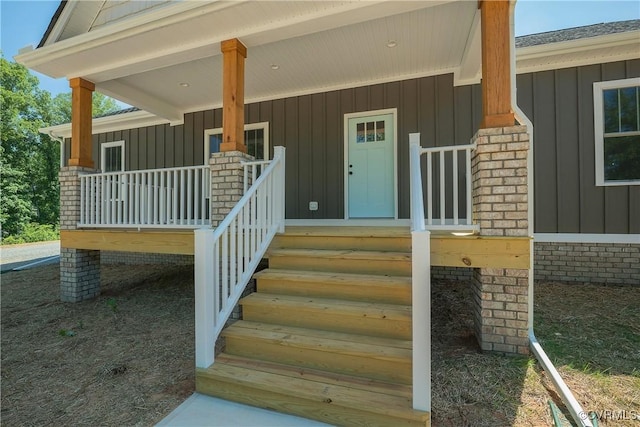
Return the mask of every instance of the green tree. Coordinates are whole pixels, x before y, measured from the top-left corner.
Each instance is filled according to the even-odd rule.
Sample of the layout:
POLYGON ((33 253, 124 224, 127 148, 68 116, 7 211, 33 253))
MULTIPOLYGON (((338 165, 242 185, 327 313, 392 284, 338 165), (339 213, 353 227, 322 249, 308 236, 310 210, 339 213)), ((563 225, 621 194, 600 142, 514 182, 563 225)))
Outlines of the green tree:
MULTIPOLYGON (((50 124, 53 125, 68 123, 71 121, 71 108, 72 104, 71 99, 71 92, 67 93, 61 93, 55 96, 52 101, 52 115, 50 124)), ((120 110, 114 99, 98 92, 94 92, 92 98, 92 113, 93 117, 97 117, 120 110)))
MULTIPOLYGON (((56 225, 59 219, 59 184, 58 180, 60 148, 59 143, 48 136, 39 133, 38 129, 51 125, 71 122, 71 93, 60 94, 52 99, 50 93, 40 89, 38 79, 29 73, 25 67, 0 56, 1 123, 0 170, 0 221, 3 235, 19 235, 29 222, 56 225)), ((94 116, 107 114, 119 110, 115 100, 95 91, 92 101, 94 116)))
POLYGON ((56 222, 57 214, 44 218, 40 217, 42 210, 35 195, 43 191, 39 178, 43 171, 37 160, 42 156, 41 149, 42 141, 49 138, 38 133, 38 129, 46 124, 46 117, 51 105, 51 98, 49 93, 40 89, 38 79, 29 73, 25 67, 0 57, 0 136, 1 140, 0 151, 0 162, 2 173, 0 181, 0 220, 2 224, 3 234, 18 234, 28 221, 56 222))

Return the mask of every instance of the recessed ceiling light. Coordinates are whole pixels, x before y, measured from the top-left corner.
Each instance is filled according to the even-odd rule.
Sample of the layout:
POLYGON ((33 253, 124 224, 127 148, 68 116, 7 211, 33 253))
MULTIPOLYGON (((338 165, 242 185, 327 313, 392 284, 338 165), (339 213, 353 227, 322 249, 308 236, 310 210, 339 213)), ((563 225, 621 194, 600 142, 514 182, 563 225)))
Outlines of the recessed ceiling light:
POLYGON ((185 88, 190 86, 190 84, 186 82, 183 82, 179 83, 179 87, 180 86, 185 88))
POLYGON ((271 64, 271 69, 273 70, 277 70, 281 67, 279 65, 275 64, 271 64))
POLYGON ((389 40, 387 43, 387 47, 389 48, 393 48, 397 46, 397 42, 394 40, 389 40))

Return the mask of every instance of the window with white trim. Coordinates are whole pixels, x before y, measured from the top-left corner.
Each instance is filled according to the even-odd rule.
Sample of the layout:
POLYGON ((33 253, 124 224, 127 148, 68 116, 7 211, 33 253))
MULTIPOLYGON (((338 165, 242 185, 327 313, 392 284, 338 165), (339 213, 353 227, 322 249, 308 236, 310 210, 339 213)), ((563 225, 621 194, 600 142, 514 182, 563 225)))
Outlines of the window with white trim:
POLYGON ((101 143, 101 168, 102 172, 123 172, 125 169, 125 140, 105 143, 101 143))
MULTIPOLYGON (((253 123, 245 125, 244 139, 248 154, 256 158, 256 160, 269 160, 269 122, 253 123)), ((212 153, 219 152, 222 141, 222 128, 208 129, 204 131, 204 154, 205 164, 208 164, 208 160, 212 153)))
POLYGON ((596 174, 596 185, 602 186, 613 185, 640 185, 640 78, 628 79, 594 83, 594 115, 596 174))

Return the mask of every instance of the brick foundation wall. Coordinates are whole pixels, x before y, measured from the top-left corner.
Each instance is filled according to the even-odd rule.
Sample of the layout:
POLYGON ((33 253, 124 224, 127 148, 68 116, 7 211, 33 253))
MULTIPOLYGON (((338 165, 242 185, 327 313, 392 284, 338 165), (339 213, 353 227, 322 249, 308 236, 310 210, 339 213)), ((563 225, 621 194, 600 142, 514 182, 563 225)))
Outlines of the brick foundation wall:
POLYGON ((123 264, 127 265, 146 264, 185 265, 191 265, 194 263, 194 259, 193 255, 165 254, 143 253, 122 252, 114 251, 101 251, 101 264, 123 264))
POLYGON ((573 282, 577 281, 581 282, 640 285, 640 244, 590 243, 552 243, 534 242, 535 262, 534 274, 536 280, 573 282))

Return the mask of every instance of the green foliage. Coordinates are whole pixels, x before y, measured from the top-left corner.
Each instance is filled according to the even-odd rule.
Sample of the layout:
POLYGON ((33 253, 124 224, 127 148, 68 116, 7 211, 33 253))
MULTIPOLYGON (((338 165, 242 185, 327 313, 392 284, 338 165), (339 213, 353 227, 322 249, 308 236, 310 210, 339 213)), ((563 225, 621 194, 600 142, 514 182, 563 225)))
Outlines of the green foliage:
POLYGON ((20 234, 14 235, 10 235, 2 239, 2 244, 4 245, 48 241, 59 240, 59 231, 56 226, 47 224, 27 223, 23 228, 20 234))
POLYGON ((118 311, 117 302, 115 298, 112 297, 107 299, 106 304, 114 313, 118 311))
MULTIPOLYGON (((52 101, 52 116, 50 124, 53 125, 62 124, 71 122, 71 107, 72 109, 71 92, 67 93, 62 93, 55 96, 52 101)), ((98 92, 94 92, 92 98, 92 113, 93 117, 99 117, 119 110, 115 100, 98 92)))
MULTIPOLYGON (((0 134, 1 138, 0 153, 0 221, 4 243, 10 242, 31 241, 29 236, 40 235, 49 239, 52 233, 34 232, 30 223, 57 225, 59 218, 59 184, 58 180, 60 149, 60 144, 48 136, 39 133, 38 129, 46 126, 71 122, 71 93, 60 94, 52 99, 50 93, 38 88, 39 82, 24 66, 0 57, 0 134)), ((93 93, 93 115, 103 115, 119 109, 114 100, 99 93, 93 93)))
POLYGON ((60 329, 59 331, 59 335, 63 337, 72 337, 76 335, 76 334, 74 331, 65 329, 60 329))

